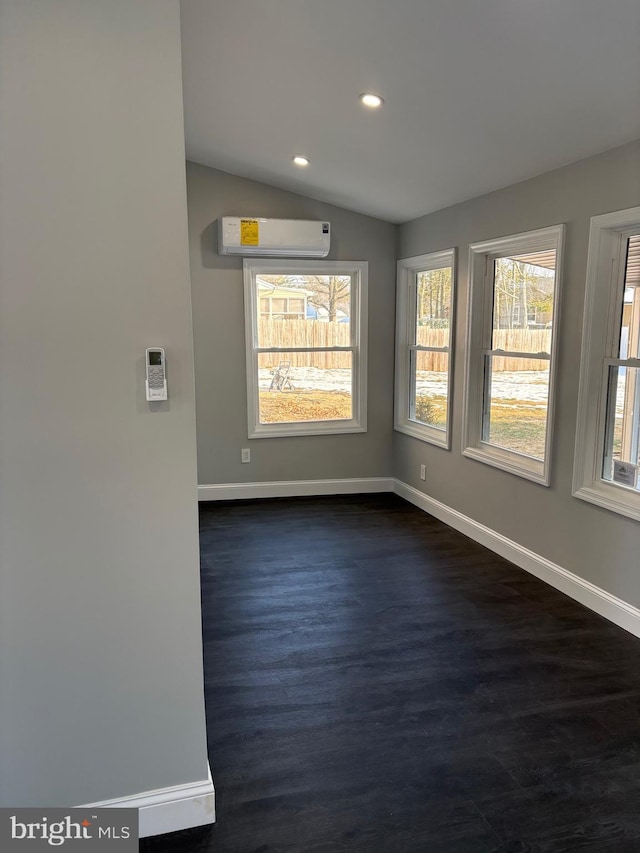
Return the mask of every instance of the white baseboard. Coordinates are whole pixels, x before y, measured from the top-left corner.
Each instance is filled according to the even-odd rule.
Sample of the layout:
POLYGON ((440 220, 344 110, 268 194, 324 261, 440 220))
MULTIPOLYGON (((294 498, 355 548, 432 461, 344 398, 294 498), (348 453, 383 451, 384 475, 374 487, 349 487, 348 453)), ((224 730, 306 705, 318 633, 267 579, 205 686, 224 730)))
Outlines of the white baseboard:
POLYGON ((137 808, 139 812, 139 838, 174 832, 180 830, 211 824, 215 822, 215 793, 210 769, 206 780, 146 792, 126 797, 81 805, 83 809, 96 808, 137 808))
POLYGON ((593 584, 485 526, 399 480, 394 480, 394 492, 411 503, 549 584, 590 609, 640 638, 640 610, 593 584))
POLYGON ((374 478, 331 479, 219 484, 198 485, 198 501, 208 501, 305 496, 394 492, 394 478, 374 478))

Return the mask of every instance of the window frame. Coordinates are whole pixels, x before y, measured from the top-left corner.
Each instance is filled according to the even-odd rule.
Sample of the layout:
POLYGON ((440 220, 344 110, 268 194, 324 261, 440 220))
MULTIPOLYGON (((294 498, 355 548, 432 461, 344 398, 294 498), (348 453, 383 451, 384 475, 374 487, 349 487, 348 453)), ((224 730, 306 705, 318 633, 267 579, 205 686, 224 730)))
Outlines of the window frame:
POLYGON ((558 341, 560 323, 563 257, 565 226, 560 224, 544 228, 471 244, 469 248, 469 284, 467 314, 467 359, 465 375, 462 453, 467 457, 548 487, 551 479, 558 341), (554 287, 554 304, 549 362, 549 386, 544 459, 540 460, 499 446, 483 440, 483 420, 486 415, 485 397, 486 393, 485 362, 488 351, 495 352, 492 347, 494 276, 489 274, 489 261, 518 254, 530 254, 555 248, 556 256, 554 287))
POLYGON ((450 450, 452 417, 453 381, 457 279, 457 252, 452 248, 402 259, 397 262, 395 388, 394 403, 394 429, 428 443, 450 450), (451 297, 449 346, 440 348, 419 346, 413 343, 416 321, 416 303, 415 296, 418 273, 444 268, 451 266, 451 297), (412 402, 416 397, 411 375, 411 352, 428 351, 446 352, 448 356, 447 401, 446 429, 420 422, 411 417, 412 402))
POLYGON ((367 385, 368 261, 341 261, 245 258, 243 262, 248 431, 248 438, 286 437, 367 432, 367 385), (260 308, 256 278, 261 275, 334 275, 351 276, 350 343, 349 347, 290 348, 258 347, 258 324, 260 308), (258 355, 265 352, 285 353, 295 351, 323 352, 346 351, 352 354, 352 419, 264 424, 259 422, 259 390, 258 355))
MULTIPOLYGON (((640 520, 640 491, 602 478, 607 424, 608 372, 612 361, 621 361, 614 352, 620 333, 626 258, 622 253, 630 232, 640 233, 640 206, 592 217, 590 225, 583 326, 572 496, 636 520, 640 520)), ((631 367, 640 368, 640 359, 622 359, 631 367)))

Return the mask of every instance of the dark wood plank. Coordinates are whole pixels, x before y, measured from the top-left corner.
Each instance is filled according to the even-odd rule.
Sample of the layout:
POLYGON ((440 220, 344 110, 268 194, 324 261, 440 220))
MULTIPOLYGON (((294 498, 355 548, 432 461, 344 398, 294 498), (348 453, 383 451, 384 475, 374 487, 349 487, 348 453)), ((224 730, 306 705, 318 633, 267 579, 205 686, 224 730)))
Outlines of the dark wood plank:
POLYGON ((201 509, 203 628, 210 761, 217 789, 217 826, 143 841, 140 849, 155 853, 248 853, 362 851, 369 853, 514 853, 579 850, 623 853, 640 850, 640 641, 392 494, 206 504, 201 509))

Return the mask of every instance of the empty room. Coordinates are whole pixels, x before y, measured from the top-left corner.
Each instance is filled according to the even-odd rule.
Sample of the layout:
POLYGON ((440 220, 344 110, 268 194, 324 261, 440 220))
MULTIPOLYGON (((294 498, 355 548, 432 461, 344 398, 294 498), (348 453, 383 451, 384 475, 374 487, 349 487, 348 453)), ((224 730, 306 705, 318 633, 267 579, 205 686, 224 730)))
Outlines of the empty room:
POLYGON ((0 0, 0 838, 16 809, 102 814, 126 808, 146 853, 499 853, 640 851, 640 127, 640 8, 635 0, 488 1, 346 0, 0 0))

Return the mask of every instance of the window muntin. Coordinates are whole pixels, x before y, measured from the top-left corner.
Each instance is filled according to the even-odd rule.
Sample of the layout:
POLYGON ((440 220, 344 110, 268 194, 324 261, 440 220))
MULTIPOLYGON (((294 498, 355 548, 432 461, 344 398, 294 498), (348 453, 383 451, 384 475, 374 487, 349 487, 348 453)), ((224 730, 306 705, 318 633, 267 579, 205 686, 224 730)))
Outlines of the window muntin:
POLYGON ((559 271, 564 230, 562 225, 470 246, 470 266, 471 276, 463 451, 466 455, 545 485, 549 484, 556 340, 559 299, 559 271))
POLYGON ((451 354, 455 297, 454 250, 448 250, 398 261, 398 304, 397 317, 395 429, 446 448, 450 447, 451 354))
POLYGON ((285 261, 258 261, 244 260, 249 437, 258 437, 366 431, 366 312, 367 262, 285 261))

